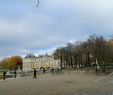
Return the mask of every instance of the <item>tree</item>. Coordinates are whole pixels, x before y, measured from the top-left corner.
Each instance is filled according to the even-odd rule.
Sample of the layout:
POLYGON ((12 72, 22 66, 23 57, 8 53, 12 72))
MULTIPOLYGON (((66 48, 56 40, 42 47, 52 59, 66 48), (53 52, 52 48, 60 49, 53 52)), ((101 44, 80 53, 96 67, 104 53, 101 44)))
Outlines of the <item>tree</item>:
POLYGON ((95 35, 95 34, 90 36, 89 37, 86 41, 77 43, 76 44, 68 43, 67 43, 65 47, 61 47, 56 49, 54 53, 54 57, 61 60, 61 67, 62 67, 64 62, 65 63, 67 64, 64 64, 64 67, 68 67, 68 66, 72 68, 75 67, 79 66, 79 68, 82 67, 93 67, 98 62, 99 65, 102 66, 103 72, 107 71, 106 70, 107 65, 109 65, 109 62, 111 66, 113 62, 113 39, 107 40, 102 36, 100 35, 95 35))
POLYGON ((9 58, 6 58, 2 60, 1 65, 2 63, 2 68, 5 69, 10 70, 14 70, 16 68, 16 64, 9 58))
POLYGON ((10 58, 6 58, 1 61, 2 67, 4 69, 13 70, 17 70, 19 67, 22 71, 22 66, 23 62, 22 58, 19 56, 13 56, 10 58))
POLYGON ((12 56, 11 59, 11 61, 15 63, 16 64, 16 68, 15 69, 21 68, 20 69, 22 70, 23 61, 21 57, 19 56, 12 56))
POLYGON ((60 61, 60 66, 62 69, 63 61, 63 55, 62 48, 57 48, 54 52, 53 54, 55 59, 60 59, 61 63, 60 61))
POLYGON ((73 44, 68 42, 66 47, 67 49, 68 54, 69 56, 69 60, 71 68, 73 68, 73 57, 72 52, 73 48, 73 44))

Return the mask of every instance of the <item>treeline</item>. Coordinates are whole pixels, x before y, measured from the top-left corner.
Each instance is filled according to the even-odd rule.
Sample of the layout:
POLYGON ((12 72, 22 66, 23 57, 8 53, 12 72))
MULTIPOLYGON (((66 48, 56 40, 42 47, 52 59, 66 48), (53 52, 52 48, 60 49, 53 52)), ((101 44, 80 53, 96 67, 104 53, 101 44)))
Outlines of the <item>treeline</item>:
POLYGON ((0 63, 0 65, 1 69, 6 70, 15 70, 19 69, 22 70, 23 60, 21 57, 22 56, 13 56, 9 58, 4 58, 0 63))
MULTIPOLYGON (((97 61, 98 63, 98 64, 103 66, 104 68, 107 64, 112 65, 113 63, 113 40, 111 39, 108 40, 103 37, 104 36, 98 35, 91 35, 87 40, 83 42, 67 43, 66 46, 57 48, 54 52, 53 55, 55 59, 60 59, 61 62, 60 63, 61 68, 80 68, 91 67, 97 65, 97 61)), ((105 68, 102 70, 105 71, 105 68)))

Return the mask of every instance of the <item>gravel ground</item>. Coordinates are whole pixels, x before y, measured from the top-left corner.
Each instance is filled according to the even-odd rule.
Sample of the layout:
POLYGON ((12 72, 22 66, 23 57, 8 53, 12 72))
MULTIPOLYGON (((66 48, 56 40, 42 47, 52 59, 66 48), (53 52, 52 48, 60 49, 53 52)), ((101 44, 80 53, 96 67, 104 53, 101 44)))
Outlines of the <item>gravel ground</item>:
POLYGON ((30 77, 25 77, 21 78, 19 77, 15 79, 13 77, 12 79, 0 80, 0 95, 113 95, 113 76, 106 77, 104 76, 98 76, 90 74, 87 74, 83 72, 78 72, 72 71, 70 72, 65 72, 62 74, 46 74, 38 75, 38 77, 37 79, 33 79, 30 75, 30 77))

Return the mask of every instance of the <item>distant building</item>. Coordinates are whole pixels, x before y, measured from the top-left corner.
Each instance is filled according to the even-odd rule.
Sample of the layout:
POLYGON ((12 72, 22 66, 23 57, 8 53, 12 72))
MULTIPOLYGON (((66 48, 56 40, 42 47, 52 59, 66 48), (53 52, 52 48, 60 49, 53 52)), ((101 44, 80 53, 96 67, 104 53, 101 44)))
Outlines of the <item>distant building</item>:
POLYGON ((60 60, 55 60, 53 57, 46 54, 47 55, 37 57, 32 53, 28 54, 27 55, 24 59, 23 57, 23 71, 30 71, 34 69, 48 68, 52 67, 50 68, 56 68, 60 67, 60 60))

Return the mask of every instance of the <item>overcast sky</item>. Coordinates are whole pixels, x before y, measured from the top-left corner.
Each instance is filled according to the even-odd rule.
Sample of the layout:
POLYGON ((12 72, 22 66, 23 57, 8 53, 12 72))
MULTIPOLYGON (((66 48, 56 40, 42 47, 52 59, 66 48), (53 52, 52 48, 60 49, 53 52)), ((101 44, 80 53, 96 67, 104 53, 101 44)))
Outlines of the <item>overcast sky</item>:
POLYGON ((25 55, 30 51, 31 51, 36 54, 40 54, 46 52, 48 52, 54 49, 59 46, 61 46, 67 42, 79 41, 83 41, 87 39, 91 34, 100 34, 106 37, 112 36, 113 32, 113 0, 40 0, 40 2, 39 7, 35 7, 37 2, 37 0, 0 0, 0 58, 2 58, 14 55, 25 55))

